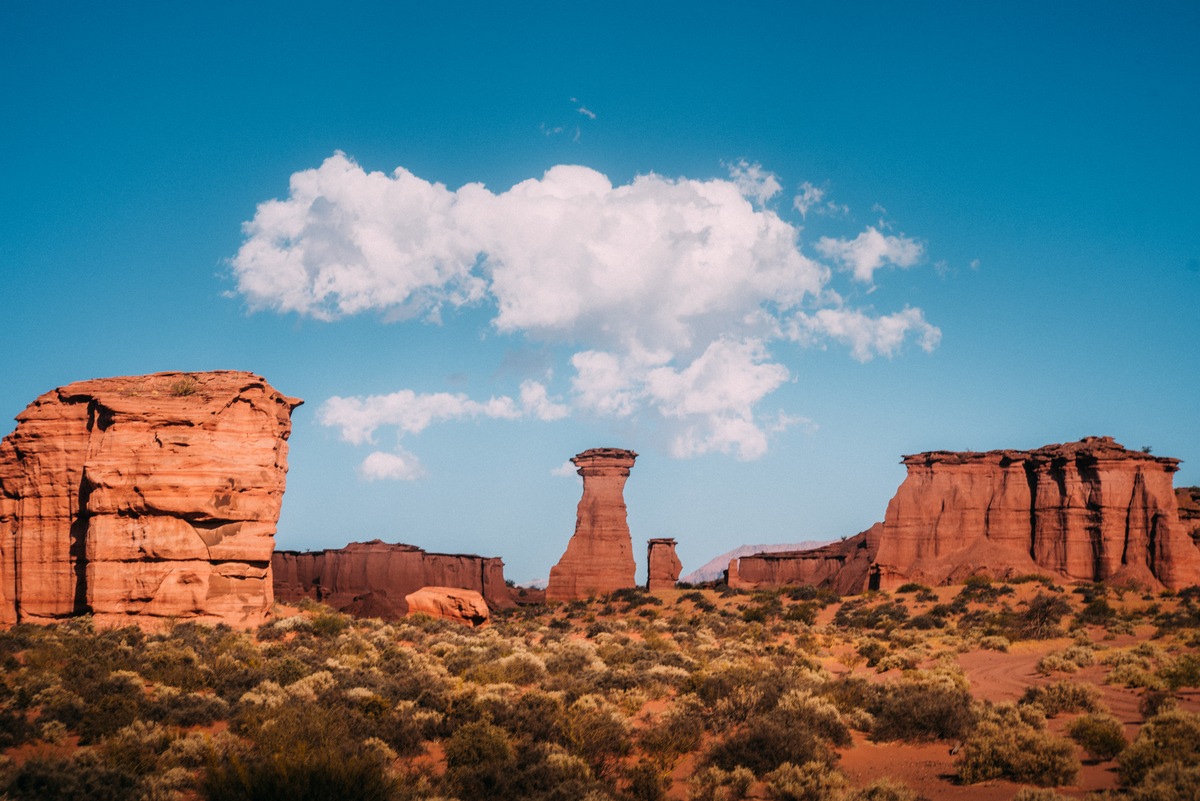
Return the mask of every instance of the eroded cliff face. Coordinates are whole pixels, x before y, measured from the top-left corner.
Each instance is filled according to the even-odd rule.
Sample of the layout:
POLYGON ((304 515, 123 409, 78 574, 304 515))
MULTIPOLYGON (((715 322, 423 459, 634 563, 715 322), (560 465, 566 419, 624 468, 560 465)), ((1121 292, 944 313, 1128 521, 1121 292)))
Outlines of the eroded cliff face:
POLYGON ((1176 495, 1179 511, 1180 523, 1195 543, 1200 541, 1200 487, 1181 487, 1176 489, 1176 495))
POLYGON ((343 548, 312 552, 276 551, 272 557, 275 597, 282 602, 291 603, 307 598, 321 601, 340 611, 367 617, 398 618, 408 613, 407 596, 423 588, 433 586, 465 589, 479 593, 491 609, 514 607, 503 573, 503 563, 500 558, 471 555, 430 553, 411 545, 387 543, 377 540, 352 543, 343 548))
POLYGON ((571 458, 583 480, 583 494, 577 508, 577 519, 574 533, 563 556, 551 570, 546 592, 546 601, 564 601, 588 598, 635 586, 635 567, 623 489, 637 455, 634 451, 611 448, 597 448, 585 451, 571 458))
POLYGON ((90 612, 101 625, 175 618, 250 627, 264 622, 272 601, 270 561, 287 472, 287 447, 292 412, 302 401, 279 394, 261 377, 248 372, 220 371, 121 377, 77 382, 44 394, 17 417, 18 428, 0 443, 0 623, 49 622, 90 612))
POLYGON ((787 585, 811 585, 831 588, 840 594, 852 594, 860 592, 866 587, 869 573, 878 547, 883 524, 876 524, 869 529, 845 540, 810 550, 766 552, 734 558, 730 562, 726 580, 731 588, 752 590, 787 585))
POLYGON ((1078 442, 1048 446, 1030 451, 994 451, 983 453, 930 452, 903 457, 909 474, 888 506, 871 582, 884 590, 909 580, 935 584, 960 580, 976 572, 1001 577, 1030 573, 1047 573, 1069 580, 1122 582, 1176 588, 1200 583, 1200 552, 1180 523, 1172 479, 1179 461, 1128 450, 1108 437, 1090 437, 1078 442))

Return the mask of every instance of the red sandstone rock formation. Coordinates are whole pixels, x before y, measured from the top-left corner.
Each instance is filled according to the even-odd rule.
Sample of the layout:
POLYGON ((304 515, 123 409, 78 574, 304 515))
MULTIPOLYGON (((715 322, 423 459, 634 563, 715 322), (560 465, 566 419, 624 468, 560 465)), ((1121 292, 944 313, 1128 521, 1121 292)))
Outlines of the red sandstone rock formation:
POLYGON ((322 601, 341 611, 365 617, 399 618, 408 612, 405 596, 425 586, 455 587, 479 592, 492 608, 509 608, 514 605, 505 582, 501 558, 470 555, 430 553, 411 545, 385 543, 377 539, 366 543, 352 543, 341 549, 314 552, 276 551, 273 556, 274 590, 277 600, 290 603, 306 598, 322 601))
POLYGON ((1200 552, 1180 524, 1171 480, 1179 461, 1128 450, 1106 437, 1090 437, 1078 442, 1048 446, 1032 451, 994 451, 983 453, 932 452, 903 457, 909 474, 888 507, 871 583, 885 589, 912 580, 935 584, 960 580, 976 572, 1002 577, 1028 573, 1047 573, 1068 580, 1124 582, 1178 588, 1200 583, 1200 552))
POLYGON ((583 495, 578 505, 575 531, 562 558, 551 570, 546 593, 547 602, 582 599, 635 586, 635 565, 622 490, 638 454, 632 451, 610 448, 598 448, 585 451, 571 458, 583 480, 583 495))
MULTIPOLYGON (((903 457, 909 473, 888 506, 884 522, 854 538, 817 549, 786 554, 759 554, 731 561, 728 579, 731 587, 752 588, 795 583, 825 584, 845 593, 871 588, 889 589, 909 581, 937 584, 956 582, 978 573, 1000 578, 1036 573, 1071 581, 1106 581, 1176 589, 1200 583, 1200 552, 1189 510, 1182 515, 1172 480, 1179 461, 1128 450, 1107 437, 1090 437, 1078 442, 1046 446, 1032 451, 930 452, 903 457)), ((1194 504, 1200 524, 1200 499, 1194 504)))
POLYGON ((270 564, 274 534, 285 485, 291 412, 302 401, 279 394, 257 375, 245 372, 171 373, 81 381, 44 394, 19 415, 17 429, 0 443, 0 623, 47 622, 90 612, 100 624, 148 623, 169 617, 250 627, 264 621, 272 602, 270 564))
POLYGON ((1200 541, 1200 487, 1182 487, 1176 489, 1176 496, 1178 505, 1180 521, 1184 529, 1195 542, 1200 541))
POLYGON ((673 589, 676 585, 682 566, 675 551, 676 541, 671 538, 655 538, 648 541, 647 567, 648 573, 647 589, 651 591, 669 589, 673 589))
POLYGON ((869 529, 845 540, 813 549, 798 551, 765 552, 731 559, 726 580, 730 587, 751 590, 782 585, 805 584, 828 587, 841 594, 859 593, 866 585, 868 576, 879 542, 883 524, 876 524, 869 529))
POLYGON ((431 586, 422 588, 404 597, 410 614, 423 613, 436 617, 456 621, 472 627, 478 627, 488 622, 490 613, 484 598, 477 592, 460 588, 431 586))

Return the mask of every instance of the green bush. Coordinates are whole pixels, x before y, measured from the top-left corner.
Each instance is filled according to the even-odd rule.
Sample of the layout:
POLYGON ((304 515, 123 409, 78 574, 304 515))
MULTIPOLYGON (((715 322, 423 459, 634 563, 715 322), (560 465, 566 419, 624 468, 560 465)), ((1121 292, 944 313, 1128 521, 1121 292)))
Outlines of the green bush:
POLYGON ((1044 717, 1036 708, 1005 703, 986 708, 955 763, 960 780, 970 784, 1001 778, 1044 786, 1059 786, 1072 783, 1081 768, 1072 742, 1048 733, 1044 717))
POLYGON ((1194 801, 1200 797, 1200 765, 1185 766, 1177 762, 1170 762, 1154 768, 1148 773, 1137 787, 1132 788, 1128 796, 1129 801, 1194 801))
POLYGON ((1110 714, 1102 713, 1089 713, 1072 720, 1066 727, 1067 734, 1077 743, 1084 748, 1092 759, 1098 761, 1107 761, 1113 759, 1127 747, 1123 726, 1119 720, 1110 714))
POLYGON ((292 752, 270 754, 230 755, 209 765, 202 783, 202 793, 206 801, 328 801, 332 799, 354 799, 358 801, 391 801, 397 788, 377 755, 371 752, 357 753, 319 752, 305 748, 292 752))
POLYGON ((95 753, 82 751, 74 757, 33 757, 15 769, 2 789, 6 798, 12 801, 127 801, 137 797, 140 780, 138 776, 108 765, 95 753))
POLYGON ((1047 717, 1054 717, 1061 713, 1088 712, 1098 711, 1100 693, 1094 686, 1067 680, 1060 680, 1047 684, 1027 688, 1020 699, 1020 703, 1039 707, 1047 717))
POLYGON ((1175 764, 1189 768, 1200 765, 1200 714, 1175 709, 1159 714, 1149 720, 1141 727, 1135 740, 1119 757, 1118 770, 1122 785, 1135 786, 1140 784, 1152 770, 1162 765, 1175 764))
POLYGON ((883 742, 900 740, 961 739, 974 723, 970 694, 965 687, 943 679, 924 679, 910 679, 886 685, 867 708, 875 720, 871 735, 872 740, 883 742))
POLYGON ((1025 609, 1017 615, 1016 628, 1020 637, 1027 639, 1047 639, 1059 636, 1061 632, 1059 625, 1062 619, 1072 611, 1070 603, 1062 596, 1040 592, 1025 605, 1025 609))
POLYGON ((499 798, 505 797, 516 767, 516 757, 511 741, 504 730, 485 721, 462 725, 445 741, 446 777, 449 784, 460 797, 468 799, 499 798))
POLYGON ((848 784, 845 776, 825 762, 809 762, 798 766, 789 762, 785 762, 763 777, 767 796, 774 801, 824 801, 840 797, 848 784))

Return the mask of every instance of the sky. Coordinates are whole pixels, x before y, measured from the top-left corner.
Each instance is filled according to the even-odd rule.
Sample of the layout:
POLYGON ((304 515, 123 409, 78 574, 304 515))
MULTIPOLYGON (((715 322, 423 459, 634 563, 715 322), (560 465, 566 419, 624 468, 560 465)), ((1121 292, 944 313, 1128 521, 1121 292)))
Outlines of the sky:
POLYGON ((1030 448, 1099 434, 1183 460, 1176 486, 1200 484, 1200 6, 1190 2, 822 3, 76 3, 12 0, 0 5, 0 267, 3 277, 1 416, 10 420, 41 393, 80 379, 171 370, 249 369, 306 404, 296 410, 277 548, 317 549, 377 538, 440 551, 502 556, 514 581, 544 579, 571 537, 581 487, 567 460, 588 447, 622 447, 640 453, 624 493, 641 577, 646 538, 675 536, 685 572, 740 544, 834 540, 878 522, 904 475, 900 455, 930 450, 1030 448))

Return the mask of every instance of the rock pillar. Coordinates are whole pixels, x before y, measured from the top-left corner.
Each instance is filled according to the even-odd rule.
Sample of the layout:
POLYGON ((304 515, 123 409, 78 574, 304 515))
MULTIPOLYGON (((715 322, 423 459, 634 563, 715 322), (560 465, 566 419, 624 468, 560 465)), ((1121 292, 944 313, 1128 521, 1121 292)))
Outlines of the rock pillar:
POLYGON ((634 451, 611 448, 597 448, 584 451, 571 459, 583 480, 583 495, 578 505, 575 531, 562 558, 551 570, 546 593, 546 601, 561 601, 581 599, 635 586, 635 568, 623 489, 637 455, 634 451))
POLYGON ((648 540, 647 566, 648 574, 647 588, 651 591, 670 589, 674 589, 681 571, 682 565, 675 552, 676 542, 674 538, 656 538, 648 540))

